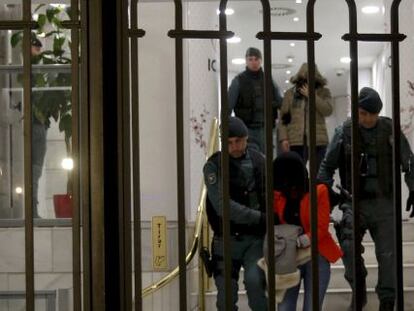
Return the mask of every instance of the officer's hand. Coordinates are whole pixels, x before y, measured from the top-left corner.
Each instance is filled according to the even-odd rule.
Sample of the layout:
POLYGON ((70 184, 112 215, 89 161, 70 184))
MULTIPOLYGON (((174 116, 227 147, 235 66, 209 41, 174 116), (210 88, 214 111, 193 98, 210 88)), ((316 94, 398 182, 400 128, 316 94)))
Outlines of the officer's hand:
POLYGON ((307 234, 303 234, 299 236, 298 235, 297 242, 297 247, 300 248, 305 248, 310 247, 311 243, 310 239, 307 234))
POLYGON ((281 148, 282 152, 288 152, 290 149, 289 141, 288 140, 285 140, 281 141, 281 148))
POLYGON ((411 210, 410 216, 408 217, 414 217, 414 191, 410 191, 409 196, 407 200, 406 206, 406 210, 407 212, 411 210))
MULTIPOLYGON (((267 222, 267 220, 266 213, 261 213, 259 224, 265 226, 266 226, 267 222)), ((276 225, 280 224, 279 218, 278 218, 277 214, 274 214, 273 217, 274 221, 274 225, 276 225)))

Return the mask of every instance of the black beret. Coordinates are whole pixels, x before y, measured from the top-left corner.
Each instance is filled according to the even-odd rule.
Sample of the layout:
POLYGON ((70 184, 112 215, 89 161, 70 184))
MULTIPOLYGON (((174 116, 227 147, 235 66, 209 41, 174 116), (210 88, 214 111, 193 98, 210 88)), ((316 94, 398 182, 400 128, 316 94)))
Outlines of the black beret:
POLYGON ((245 124, 240 118, 231 116, 229 119, 229 124, 228 137, 244 137, 248 136, 248 130, 245 124))
POLYGON ((379 113, 381 110, 383 106, 381 99, 378 93, 373 89, 368 87, 363 87, 365 88, 362 88, 359 94, 358 103, 359 107, 371 113, 379 113))
POLYGON ((256 57, 260 59, 262 59, 262 55, 260 50, 254 47, 250 47, 246 50, 246 54, 245 56, 246 58, 250 56, 252 56, 256 57))

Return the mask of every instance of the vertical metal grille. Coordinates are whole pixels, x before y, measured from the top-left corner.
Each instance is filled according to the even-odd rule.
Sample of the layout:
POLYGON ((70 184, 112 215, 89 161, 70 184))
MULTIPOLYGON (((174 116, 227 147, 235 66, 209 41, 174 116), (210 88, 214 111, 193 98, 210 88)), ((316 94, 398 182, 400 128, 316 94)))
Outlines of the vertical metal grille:
MULTIPOLYGON (((33 204, 32 171, 32 127, 31 88, 31 45, 30 41, 31 35, 31 27, 25 27, 23 31, 23 70, 24 78, 23 82, 24 104, 24 147, 24 181, 25 195, 24 199, 25 215, 25 253, 26 305, 26 310, 30 311, 34 311, 34 245, 33 222, 33 212, 32 208, 33 204)), ((23 19, 28 25, 31 21, 31 0, 23 0, 23 19)))
MULTIPOLYGON (((135 311, 142 310, 142 280, 141 273, 142 269, 141 256, 141 199, 140 176, 140 148, 139 113, 139 96, 138 87, 131 87, 132 131, 132 157, 133 175, 132 180, 133 184, 134 232, 134 272, 135 295, 135 311)), ((133 80, 138 85, 139 80, 138 55, 138 38, 145 35, 145 31, 138 29, 138 20, 137 7, 138 1, 131 1, 131 26, 129 36, 131 37, 130 41, 131 47, 131 84, 133 80)))
MULTIPOLYGON (((314 32, 314 8, 315 0, 309 0, 307 6, 307 32, 270 32, 270 25, 267 25, 265 21, 267 15, 268 5, 263 0, 264 31, 257 34, 257 38, 265 40, 268 39, 275 40, 300 40, 307 41, 308 65, 309 101, 309 111, 307 123, 309 126, 309 151, 310 173, 310 193, 311 215, 312 266, 312 302, 313 310, 319 310, 319 285, 318 252, 317 229, 317 209, 316 186, 316 123, 315 88, 315 66, 314 41, 321 39, 321 34, 314 32)), ((272 154, 268 151, 271 146, 271 129, 269 124, 271 115, 269 112, 269 103, 267 102, 265 114, 266 114, 266 173, 267 177, 266 184, 266 191, 268 218, 267 223, 267 232, 269 236, 267 241, 269 250, 272 246, 274 254, 273 221, 269 219, 273 213, 272 204, 274 200, 271 200, 272 194, 268 194, 272 188, 272 179, 271 158, 272 154)), ((266 67, 266 54, 269 53, 269 59, 271 51, 266 46, 266 40, 265 42, 264 56, 265 58, 265 73, 270 72, 270 64, 266 67)), ((268 283, 268 292, 273 293, 273 288, 277 288, 277 284, 272 284, 273 280, 268 283)), ((274 310, 273 297, 269 299, 269 309, 274 310)), ((270 88, 270 78, 268 78, 265 84, 267 88, 270 88)), ((275 262, 273 258, 269 252, 269 263, 275 262)), ((273 275, 269 270, 269 275, 273 275)))
MULTIPOLYGON (((101 85, 95 85, 90 89, 89 81, 81 91, 80 82, 102 77, 102 73, 88 61, 89 48, 102 41, 100 35, 94 38, 96 29, 102 29, 100 12, 91 10, 101 7, 97 1, 88 1, 71 0, 71 20, 62 24, 71 30, 72 77, 73 157, 75 162, 73 195, 73 283, 74 291, 73 302, 75 310, 82 310, 81 239, 81 223, 83 238, 83 310, 104 310, 105 270, 103 266, 104 250, 103 241, 102 188, 102 174, 103 163, 98 160, 89 165, 89 160, 100 152, 100 139, 92 135, 101 132, 102 111, 99 103, 103 102, 101 85), (88 100, 93 99, 89 110, 88 100), (82 47, 79 59, 79 43, 82 47)), ((139 122, 139 96, 137 87, 132 87, 131 82, 138 82, 138 39, 146 33, 138 27, 137 1, 132 1, 130 7, 131 23, 128 27, 128 0, 123 0, 119 5, 117 18, 122 21, 119 31, 118 53, 122 56, 118 64, 119 72, 119 109, 120 115, 118 133, 123 157, 119 163, 119 167, 122 209, 120 223, 120 242, 122 309, 130 310, 132 305, 131 219, 130 164, 132 168, 134 223, 135 310, 142 310, 141 230, 139 122)), ((271 40, 300 40, 307 41, 309 96, 309 113, 307 122, 309 126, 310 184, 311 205, 313 310, 319 310, 318 286, 319 282, 317 232, 316 171, 315 41, 322 36, 314 31, 314 5, 317 0, 309 0, 307 6, 307 32, 271 32, 270 5, 268 0, 262 0, 263 14, 263 30, 256 37, 263 40, 265 80, 266 193, 269 259, 274 257, 274 246, 272 208, 272 149, 271 76, 271 40)), ((175 28, 167 34, 175 39, 176 75, 177 183, 177 211, 178 217, 180 310, 187 310, 185 189, 184 180, 183 39, 218 39, 220 43, 221 136, 222 150, 228 150, 227 38, 234 35, 228 30, 225 12, 227 1, 220 0, 219 31, 183 29, 182 1, 175 0, 175 28)), ((342 38, 350 42, 351 70, 352 128, 352 158, 358 158, 358 41, 391 42, 392 48, 393 157, 394 167, 400 168, 400 111, 399 42, 406 38, 399 32, 398 8, 401 0, 393 0, 391 12, 391 34, 359 34, 357 30, 357 16, 355 0, 346 0, 349 8, 349 33, 342 38)), ((23 29, 24 113, 25 221, 26 310, 33 311, 35 306, 34 275, 33 207, 32 188, 31 62, 30 45, 31 28, 35 26, 31 19, 31 0, 23 0, 23 21, 1 21, 0 29, 23 29)), ((401 203, 401 185, 399 169, 394 169, 395 234, 397 309, 404 310, 402 255, 401 203)), ((355 309, 362 310, 359 262, 361 246, 355 236, 360 227, 358 190, 360 186, 357 161, 353 161, 352 173, 354 222, 354 249, 356 254, 354 262, 355 298, 355 309)), ((223 236, 224 244, 230 245, 230 232, 228 154, 222 151, 221 159, 223 236)), ((226 309, 232 309, 230 248, 224 248, 226 298, 226 309)), ((277 286, 273 278, 269 278, 269 292, 273 293, 277 286)), ((275 310, 274 295, 269 296, 269 310, 275 310)), ((269 264, 269 275, 274 274, 274 266, 269 264)), ((93 56, 102 62, 99 54, 93 56)))
MULTIPOLYGON (((350 79, 351 83, 352 141, 352 158, 356 160, 359 156, 358 111, 358 41, 379 42, 391 42, 392 46, 392 80, 393 142, 393 158, 394 168, 393 173, 394 195, 394 220, 396 267, 396 278, 397 310, 404 310, 404 304, 403 296, 402 249, 401 203, 400 144, 400 137, 401 133, 400 120, 400 112, 399 71, 399 42, 405 39, 406 36, 398 33, 398 8, 401 0, 394 0, 392 4, 391 15, 391 34, 360 34, 357 30, 357 14, 356 5, 354 0, 346 0, 349 10, 349 33, 344 35, 343 39, 350 42, 351 72, 350 79)), ((362 283, 359 277, 361 274, 361 264, 360 260, 361 246, 358 242, 357 235, 360 231, 360 216, 358 190, 360 188, 359 171, 359 165, 358 161, 353 161, 352 168, 353 216, 354 262, 353 260, 354 282, 355 291, 354 301, 356 310, 362 310, 362 283)))
MULTIPOLYGON (((274 245, 273 192, 273 171, 272 167, 273 159, 273 136, 272 132, 274 123, 272 109, 272 96, 271 55, 271 39, 269 35, 271 32, 271 26, 270 3, 267 1, 261 1, 263 10, 263 33, 266 34, 263 39, 264 63, 264 78, 265 128, 265 153, 266 157, 265 168, 266 172, 265 177, 266 188, 265 186, 267 221, 266 220, 267 228, 267 247, 268 253, 264 254, 267 258, 267 262, 272 263, 274 256, 274 245)), ((275 279, 271 276, 268 280, 267 288, 269 293, 275 293, 275 279)), ((275 306, 276 304, 274 295, 268 295, 268 310, 275 310, 275 306)), ((268 264, 268 275, 274 275, 275 273, 274 264, 268 264)))
POLYGON ((73 251, 72 256, 73 278, 73 306, 74 310, 81 310, 81 254, 80 250, 81 246, 80 221, 81 221, 80 196, 80 146, 79 133, 80 127, 79 123, 80 117, 79 101, 80 95, 79 81, 80 77, 79 62, 79 33, 80 29, 79 14, 79 0, 71 0, 70 22, 63 22, 63 26, 71 30, 71 72, 72 90, 71 94, 72 110, 72 158, 74 162, 72 173, 73 192, 68 194, 72 196, 73 217, 72 220, 72 247, 73 251))
MULTIPOLYGON (((90 218, 90 184, 89 145, 90 141, 89 136, 90 131, 89 122, 89 70, 88 66, 89 52, 89 48, 88 44, 89 40, 89 25, 88 6, 87 1, 81 1, 81 14, 80 18, 81 26, 80 30, 82 35, 80 43, 81 51, 81 67, 80 76, 82 81, 81 100, 82 105, 79 108, 79 129, 80 133, 79 148, 79 153, 80 157, 79 162, 80 192, 80 215, 78 216, 82 218, 82 254, 83 282, 83 310, 91 310, 92 303, 91 292, 92 285, 91 278, 91 259, 90 252, 91 246, 90 239, 91 233, 90 218)), ((74 231, 76 227, 74 218, 74 231)), ((74 216, 76 217, 76 208, 74 216)))

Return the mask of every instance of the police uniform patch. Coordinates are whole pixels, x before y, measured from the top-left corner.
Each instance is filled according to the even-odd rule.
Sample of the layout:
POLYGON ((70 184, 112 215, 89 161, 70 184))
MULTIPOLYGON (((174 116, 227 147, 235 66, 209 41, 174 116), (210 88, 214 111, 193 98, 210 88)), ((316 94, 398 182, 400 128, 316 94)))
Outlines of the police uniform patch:
POLYGON ((216 183, 217 177, 216 179, 216 174, 214 173, 212 173, 208 175, 207 180, 210 185, 211 183, 211 185, 216 183))

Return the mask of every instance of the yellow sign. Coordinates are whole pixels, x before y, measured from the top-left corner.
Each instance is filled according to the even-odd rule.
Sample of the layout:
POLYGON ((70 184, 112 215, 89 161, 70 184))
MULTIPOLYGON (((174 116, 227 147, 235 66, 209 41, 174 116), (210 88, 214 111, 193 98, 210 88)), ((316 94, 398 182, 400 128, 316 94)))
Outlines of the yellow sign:
POLYGON ((166 220, 166 216, 153 216, 152 219, 152 243, 153 257, 152 261, 153 263, 153 267, 154 271, 165 270, 168 268, 167 247, 167 237, 166 220))

